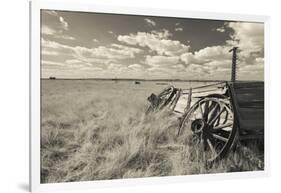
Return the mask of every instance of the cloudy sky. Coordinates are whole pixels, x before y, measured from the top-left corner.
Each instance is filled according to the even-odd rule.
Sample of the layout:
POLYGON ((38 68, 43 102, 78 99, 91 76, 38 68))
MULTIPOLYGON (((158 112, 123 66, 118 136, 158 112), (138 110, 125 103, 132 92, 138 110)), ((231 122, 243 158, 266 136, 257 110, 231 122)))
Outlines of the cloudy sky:
POLYGON ((237 78, 241 80, 263 80, 264 66, 264 25, 260 23, 235 22, 177 18, 102 14, 45 10, 40 13, 42 17, 41 30, 41 52, 42 78, 53 76, 60 78, 117 78, 174 79, 211 79, 230 80, 231 68, 231 54, 229 50, 234 46, 239 46, 239 54, 237 78))

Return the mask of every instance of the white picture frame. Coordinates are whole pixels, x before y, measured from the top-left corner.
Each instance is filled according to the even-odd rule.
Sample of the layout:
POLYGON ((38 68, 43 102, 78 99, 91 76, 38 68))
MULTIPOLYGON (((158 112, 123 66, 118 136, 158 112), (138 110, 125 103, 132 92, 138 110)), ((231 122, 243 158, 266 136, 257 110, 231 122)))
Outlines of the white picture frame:
POLYGON ((168 183, 185 183, 193 181, 198 181, 234 179, 264 177, 270 175, 270 149, 269 151, 270 141, 269 108, 270 104, 269 97, 270 93, 269 60, 269 32, 270 18, 266 16, 217 13, 197 12, 182 10, 168 10, 130 7, 105 6, 92 4, 74 3, 73 2, 65 3, 46 1, 39 2, 33 0, 30 4, 30 190, 33 192, 81 189, 90 188, 112 187, 123 186, 129 186, 168 183), (159 177, 128 179, 123 179, 81 182, 46 184, 40 184, 40 10, 43 9, 77 11, 103 13, 128 14, 137 15, 162 16, 175 17, 191 18, 208 19, 237 21, 260 22, 264 22, 265 32, 265 52, 264 59, 265 63, 264 67, 265 71, 265 126, 265 162, 264 171, 262 171, 215 174, 207 174, 187 176, 159 177))

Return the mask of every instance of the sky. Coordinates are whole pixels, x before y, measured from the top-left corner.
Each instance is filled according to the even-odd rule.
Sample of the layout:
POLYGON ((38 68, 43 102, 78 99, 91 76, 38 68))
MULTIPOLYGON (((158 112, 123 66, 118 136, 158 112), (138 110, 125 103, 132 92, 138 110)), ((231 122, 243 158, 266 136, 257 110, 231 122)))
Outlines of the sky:
POLYGON ((211 20, 180 18, 125 15, 47 10, 41 10, 41 70, 42 78, 48 78, 52 76, 58 78, 93 78, 156 79, 212 80, 231 80, 231 62, 232 54, 228 51, 235 46, 239 47, 237 66, 237 80, 264 80, 264 23, 239 22, 216 20, 211 20))

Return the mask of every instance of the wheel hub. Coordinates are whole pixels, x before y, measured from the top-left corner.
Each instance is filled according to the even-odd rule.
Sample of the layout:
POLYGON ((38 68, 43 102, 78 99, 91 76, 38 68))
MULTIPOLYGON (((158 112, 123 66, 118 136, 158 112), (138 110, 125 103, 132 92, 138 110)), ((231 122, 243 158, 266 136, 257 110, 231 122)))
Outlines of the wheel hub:
POLYGON ((194 133, 198 135, 201 135, 202 138, 205 139, 209 136, 211 135, 211 130, 212 130, 211 126, 202 119, 197 119, 193 121, 191 125, 191 128, 194 133))

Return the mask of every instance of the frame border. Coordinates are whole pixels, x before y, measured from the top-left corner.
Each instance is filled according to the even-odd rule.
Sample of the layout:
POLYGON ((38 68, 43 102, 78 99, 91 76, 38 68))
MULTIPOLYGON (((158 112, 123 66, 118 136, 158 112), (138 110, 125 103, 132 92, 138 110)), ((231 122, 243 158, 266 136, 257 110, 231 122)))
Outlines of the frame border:
POLYGON ((269 16, 232 14, 208 12, 202 12, 182 10, 154 9, 149 8, 129 7, 109 6, 93 4, 67 2, 39 1, 29 1, 30 11, 29 17, 30 25, 29 41, 30 39, 29 52, 29 59, 30 63, 29 70, 29 82, 30 86, 29 95, 29 103, 30 107, 29 116, 29 123, 30 127, 29 132, 29 186, 31 192, 54 191, 65 190, 113 187, 128 186, 134 186, 159 184, 193 182, 204 181, 254 178, 261 177, 266 177, 270 176, 270 126, 270 69, 269 65, 270 57, 269 50, 270 20, 269 16), (49 9, 67 11, 93 12, 100 13, 120 14, 135 15, 185 18, 204 19, 255 22, 263 22, 265 31, 264 40, 264 70, 265 92, 265 144, 265 163, 263 171, 240 172, 230 173, 204 174, 180 176, 154 177, 142 178, 120 179, 96 181, 75 182, 63 183, 40 184, 40 119, 41 115, 40 104, 40 67, 41 61, 40 50, 41 46, 40 41, 40 9, 49 9))

